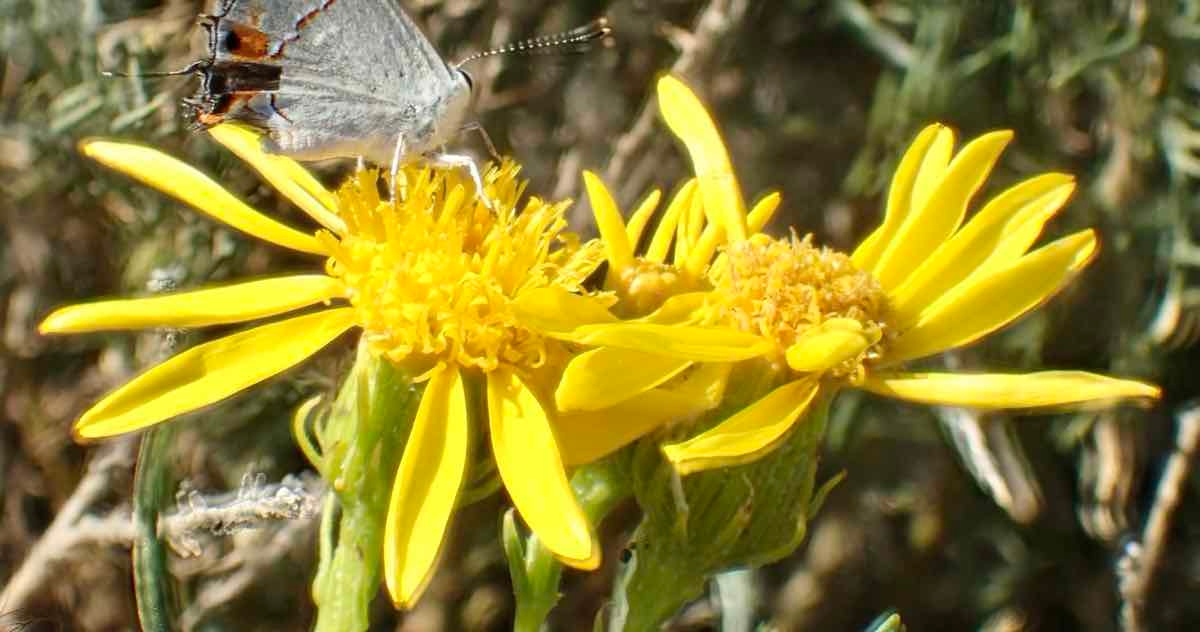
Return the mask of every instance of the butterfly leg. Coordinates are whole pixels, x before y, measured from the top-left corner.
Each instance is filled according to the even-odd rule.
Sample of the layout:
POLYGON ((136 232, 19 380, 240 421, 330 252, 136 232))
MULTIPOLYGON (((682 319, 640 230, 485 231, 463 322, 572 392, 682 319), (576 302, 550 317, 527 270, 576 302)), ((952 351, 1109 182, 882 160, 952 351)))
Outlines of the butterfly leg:
POLYGON ((502 160, 492 140, 486 130, 480 122, 472 122, 465 125, 461 128, 461 132, 475 131, 480 135, 491 157, 498 163, 502 160))
POLYGON ((492 201, 486 194, 480 171, 474 159, 470 155, 440 153, 436 153, 425 156, 431 165, 446 168, 460 168, 466 170, 475 186, 477 194, 482 200, 487 208, 493 212, 497 211, 492 201))
POLYGON ((390 167, 390 184, 393 202, 396 200, 398 187, 398 178, 401 160, 405 152, 404 134, 397 134, 396 146, 394 150, 390 167))

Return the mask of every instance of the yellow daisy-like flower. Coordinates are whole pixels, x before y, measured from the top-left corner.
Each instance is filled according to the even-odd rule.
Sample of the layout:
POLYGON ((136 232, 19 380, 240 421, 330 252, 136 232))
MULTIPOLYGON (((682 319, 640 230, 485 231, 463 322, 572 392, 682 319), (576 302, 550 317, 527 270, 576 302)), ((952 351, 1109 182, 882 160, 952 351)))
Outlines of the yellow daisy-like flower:
MULTIPOLYGON (((82 144, 83 153, 256 238, 325 259, 324 273, 284 276, 149 298, 116 300, 70 306, 50 314, 39 327, 44 334, 153 327, 198 327, 245 322, 323 306, 193 347, 136 377, 85 412, 74 428, 79 438, 90 439, 134 431, 217 402, 301 362, 350 329, 359 327, 368 350, 422 377, 425 387, 391 492, 384 537, 384 577, 396 606, 411 606, 428 582, 467 470, 471 418, 467 382, 484 384, 488 435, 499 474, 519 513, 548 549, 567 565, 590 570, 599 564, 600 551, 593 530, 570 489, 553 422, 554 408, 541 403, 551 397, 569 349, 560 339, 591 346, 604 345, 606 338, 697 339, 714 330, 708 327, 657 333, 623 323, 607 311, 611 296, 586 291, 582 284, 603 259, 600 246, 565 232, 564 203, 549 204, 532 197, 517 211, 523 187, 514 164, 506 163, 487 172, 486 193, 496 211, 489 210, 458 172, 406 166, 393 201, 380 200, 375 171, 360 171, 333 194, 293 160, 261 151, 256 133, 229 124, 208 130, 212 137, 239 156, 321 226, 312 235, 300 232, 257 212, 192 167, 148 147, 92 140, 82 144)), ((694 360, 734 361, 764 351, 765 339, 729 330, 724 340, 711 340, 698 354, 684 347, 678 352, 694 360)), ((580 412, 578 424, 599 424, 624 410, 580 412)))
POLYGON ((989 133, 969 143, 955 156, 953 132, 938 124, 922 130, 901 161, 889 191, 884 223, 850 255, 814 247, 809 238, 774 239, 756 232, 761 225, 752 223, 719 132, 702 103, 681 81, 665 76, 658 85, 659 104, 667 124, 686 145, 694 165, 707 228, 724 234, 723 253, 701 263, 709 290, 674 315, 677 321, 731 325, 773 341, 763 358, 777 364, 787 377, 772 392, 698 436, 662 447, 665 454, 681 474, 747 462, 776 446, 819 396, 849 385, 906 401, 994 409, 1030 409, 1103 403, 1129 398, 1158 398, 1157 386, 1078 371, 1050 371, 1024 374, 905 372, 901 364, 969 344, 1006 325, 1056 294, 1094 256, 1097 246, 1095 231, 1084 230, 1030 251, 1046 223, 1063 206, 1075 187, 1071 176, 1051 173, 1030 178, 995 196, 964 225, 967 207, 1012 136, 1008 131, 989 133))
MULTIPOLYGON (((566 367, 554 398, 561 414, 555 420, 565 460, 570 463, 585 463, 603 457, 660 426, 689 420, 716 407, 723 398, 730 370, 729 363, 701 362, 695 353, 664 355, 659 344, 646 344, 636 337, 612 337, 605 345, 575 356, 566 367), (602 419, 582 412, 599 409, 602 419)), ((612 311, 628 318, 628 325, 702 333, 703 337, 690 340, 673 339, 698 349, 715 340, 710 333, 681 325, 692 319, 692 311, 702 304, 711 286, 706 277, 708 268, 725 234, 718 224, 705 222, 698 180, 688 180, 668 203, 644 250, 636 248, 660 201, 661 193, 653 190, 636 208, 627 223, 608 189, 594 173, 584 172, 584 180, 609 265, 603 286, 618 297, 612 311)), ((777 193, 764 196, 747 215, 748 230, 755 234, 768 223, 782 200, 777 193)), ((769 351, 769 340, 761 335, 753 348, 769 351)))

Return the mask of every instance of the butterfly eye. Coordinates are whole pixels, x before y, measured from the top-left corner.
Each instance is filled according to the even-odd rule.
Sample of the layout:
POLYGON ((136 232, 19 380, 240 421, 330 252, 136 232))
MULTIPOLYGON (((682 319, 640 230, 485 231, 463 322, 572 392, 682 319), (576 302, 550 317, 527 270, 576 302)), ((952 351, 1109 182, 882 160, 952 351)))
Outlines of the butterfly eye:
POLYGON ((470 92, 474 93, 475 87, 475 83, 473 78, 470 73, 458 67, 458 71, 462 77, 466 84, 470 92))

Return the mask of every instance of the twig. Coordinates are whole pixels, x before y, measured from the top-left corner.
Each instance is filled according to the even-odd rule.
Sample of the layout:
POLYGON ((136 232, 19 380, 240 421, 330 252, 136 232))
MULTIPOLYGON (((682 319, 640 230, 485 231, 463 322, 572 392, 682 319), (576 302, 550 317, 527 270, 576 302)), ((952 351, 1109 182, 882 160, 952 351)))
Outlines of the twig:
POLYGON ((1089 535, 1104 542, 1111 542, 1128 531, 1128 508, 1135 488, 1137 467, 1137 450, 1128 419, 1129 411, 1119 409, 1101 412, 1092 423, 1091 440, 1081 453, 1079 483, 1084 495, 1078 513, 1081 524, 1089 535))
POLYGON ((755 628, 754 623, 759 606, 762 591, 757 582, 757 571, 753 569, 736 569, 716 574, 712 580, 713 588, 713 598, 719 605, 721 624, 720 629, 726 632, 749 632, 755 628))
POLYGON ((311 541, 310 535, 317 522, 311 514, 301 518, 288 521, 264 542, 257 543, 253 548, 245 547, 237 549, 231 554, 236 570, 220 580, 206 583, 198 592, 181 616, 181 626, 184 631, 195 630, 198 625, 208 618, 213 611, 225 606, 258 582, 259 578, 278 568, 279 561, 297 548, 311 541))
MULTIPOLYGON (((104 535, 93 530, 80 530, 81 522, 85 521, 87 512, 110 490, 113 478, 121 474, 126 474, 133 465, 136 442, 131 436, 105 444, 90 465, 86 474, 57 514, 49 527, 34 546, 0 594, 0 607, 9 610, 25 607, 28 600, 56 577, 57 565, 72 555, 73 550, 81 541, 80 536, 86 533, 93 537, 104 535)), ((124 518, 128 523, 128 513, 124 518)))
MULTIPOLYGON (((694 75, 706 68, 715 58, 721 44, 729 35, 738 31, 745 18, 749 4, 748 0, 713 0, 702 10, 692 32, 676 31, 671 34, 681 53, 668 72, 677 75, 694 75)), ((621 186, 617 194, 624 199, 645 188, 646 182, 630 182, 630 164, 645 153, 654 133, 657 105, 652 102, 643 106, 630 129, 615 142, 613 155, 605 172, 605 181, 621 186)), ((584 205, 578 205, 575 209, 582 209, 584 205)))
MULTIPOLYGON (((86 514, 110 489, 117 469, 127 469, 132 465, 135 442, 122 439, 112 443, 93 462, 85 476, 0 595, 0 608, 17 610, 55 578, 57 567, 75 556, 86 545, 128 546, 135 540, 136 533, 129 506, 122 506, 100 517, 86 514)), ((159 520, 159 532, 181 556, 199 555, 201 535, 228 535, 242 530, 261 527, 268 521, 286 521, 284 526, 269 542, 267 552, 273 555, 284 534, 295 534, 308 526, 319 512, 324 487, 316 477, 287 477, 279 484, 264 484, 262 476, 246 475, 238 491, 206 496, 193 492, 182 495, 180 508, 159 520)), ((249 565, 259 572, 258 564, 239 560, 243 568, 249 565)), ((239 577, 244 573, 240 569, 233 576, 239 577)))
POLYGON ((1200 443, 1200 404, 1193 403, 1186 406, 1177 416, 1178 429, 1176 437, 1176 448, 1169 459, 1158 485, 1154 502, 1140 540, 1127 546, 1125 553, 1118 563, 1118 588, 1122 598, 1121 625, 1126 632, 1138 632, 1146 629, 1144 610, 1154 574, 1163 558, 1174 514, 1182 498, 1182 491, 1192 469, 1192 460, 1200 443))
POLYGON ((201 554, 199 535, 229 535, 242 530, 257 527, 268 521, 285 521, 307 519, 318 515, 324 490, 320 480, 310 476, 304 477, 286 476, 280 484, 266 485, 263 476, 246 474, 237 493, 228 493, 215 496, 204 496, 193 490, 179 499, 186 504, 160 521, 160 533, 167 538, 178 554, 195 557, 201 554))

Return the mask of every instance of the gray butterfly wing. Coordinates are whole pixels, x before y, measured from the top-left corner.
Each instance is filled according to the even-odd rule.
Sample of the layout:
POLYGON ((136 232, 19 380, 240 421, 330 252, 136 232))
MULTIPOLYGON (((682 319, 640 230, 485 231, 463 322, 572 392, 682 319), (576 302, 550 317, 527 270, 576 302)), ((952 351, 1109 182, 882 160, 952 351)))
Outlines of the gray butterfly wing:
POLYGON ((267 148, 303 159, 361 155, 383 164, 389 162, 398 137, 402 137, 406 155, 428 151, 460 128, 470 100, 470 88, 460 72, 447 64, 395 0, 225 0, 214 12, 215 28, 210 29, 210 50, 217 65, 230 68, 229 76, 239 79, 277 72, 277 82, 258 82, 243 96, 233 91, 235 100, 242 97, 245 102, 231 118, 244 120, 268 130, 271 142, 267 148))

